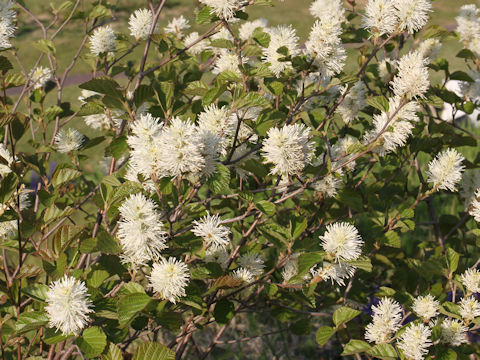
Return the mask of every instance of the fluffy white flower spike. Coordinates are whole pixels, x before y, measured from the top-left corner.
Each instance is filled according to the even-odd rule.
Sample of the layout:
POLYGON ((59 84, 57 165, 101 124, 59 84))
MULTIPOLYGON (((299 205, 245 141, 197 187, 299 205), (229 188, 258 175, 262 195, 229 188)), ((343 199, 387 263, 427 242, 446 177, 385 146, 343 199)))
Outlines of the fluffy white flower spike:
POLYGON ((246 41, 250 39, 254 32, 257 28, 261 28, 266 29, 268 24, 268 20, 262 18, 251 21, 248 21, 243 23, 240 27, 239 31, 239 35, 240 39, 246 41))
POLYGON ((346 21, 345 14, 345 9, 343 5, 341 0, 316 0, 311 3, 309 10, 311 14, 315 17, 322 20, 328 18, 333 18, 337 21, 341 22, 346 21))
POLYGON ((78 150, 82 145, 84 141, 84 136, 76 130, 72 128, 66 129, 61 129, 56 135, 54 139, 55 145, 58 151, 62 153, 67 153, 78 150))
POLYGON ((407 31, 412 34, 417 31, 421 29, 427 22, 429 18, 429 14, 432 10, 432 4, 431 0, 393 0, 396 10, 396 14, 398 18, 400 30, 407 31))
POLYGON ((205 50, 209 48, 209 47, 205 40, 197 41, 200 39, 200 35, 196 32, 192 32, 184 38, 184 42, 185 46, 189 48, 187 52, 192 55, 196 55, 200 54, 205 50))
POLYGON ((240 256, 238 260, 238 264, 242 267, 247 269, 254 275, 252 276, 257 276, 261 274, 262 273, 265 266, 264 265, 264 261, 259 255, 255 253, 247 253, 241 256, 240 256))
POLYGON ((460 310, 459 312, 463 319, 467 324, 469 323, 476 318, 480 316, 480 303, 472 296, 468 297, 464 297, 460 302, 460 310))
POLYGON ((52 78, 52 72, 49 68, 45 68, 41 66, 40 66, 31 70, 30 75, 29 73, 30 81, 34 89, 38 89, 43 88, 46 83, 52 78))
POLYGON ((235 13, 244 2, 240 0, 200 0, 200 2, 206 5, 211 7, 213 12, 219 17, 226 20, 230 20, 234 17, 235 13))
POLYGON ((479 293, 480 291, 480 271, 477 269, 468 269, 461 275, 461 279, 462 283, 465 287, 470 293, 479 293))
POLYGON ((163 229, 163 224, 160 219, 161 215, 158 211, 155 203, 141 194, 133 194, 125 200, 119 208, 120 214, 122 218, 119 223, 118 234, 117 234, 124 252, 123 259, 126 263, 130 263, 134 268, 145 264, 149 261, 158 259, 162 250, 166 248, 166 233, 163 229))
POLYGON ((275 166, 270 170, 271 174, 284 176, 300 174, 305 166, 311 162, 314 150, 314 146, 313 142, 309 141, 310 130, 302 124, 298 124, 291 125, 285 125, 282 129, 274 128, 270 128, 267 133, 267 138, 263 144, 262 150, 265 163, 270 163, 275 166))
POLYGON ((151 275, 149 277, 151 287, 158 295, 161 299, 168 300, 174 304, 182 297, 186 295, 185 289, 191 279, 187 265, 182 261, 171 257, 167 259, 161 258, 159 262, 153 264, 151 275))
MULTIPOLYGON (((151 29, 153 20, 153 15, 150 9, 137 9, 130 17, 129 22, 129 26, 130 34, 138 40, 146 40, 150 34, 151 29)), ((153 32, 155 34, 158 30, 158 26, 157 24, 153 32)))
POLYGON ((391 34, 396 28, 398 20, 395 14, 395 9, 393 0, 368 0, 365 10, 365 15, 363 19, 363 23, 364 27, 368 29, 371 33, 380 36, 384 34, 391 34))
POLYGON ((429 168, 427 173, 429 182, 433 183, 434 188, 437 189, 449 190, 453 192, 457 191, 456 184, 460 182, 462 177, 462 173, 465 167, 462 164, 464 157, 454 149, 447 149, 436 156, 429 164, 429 168))
POLYGON ((90 50, 93 55, 98 57, 100 54, 107 53, 111 53, 115 51, 116 47, 116 36, 113 29, 110 25, 107 25, 102 27, 95 29, 93 34, 90 38, 90 50))
POLYGON ((255 278, 255 276, 249 269, 245 268, 242 267, 235 270, 233 272, 232 276, 236 279, 248 284, 249 283, 253 282, 255 278))
POLYGON ((209 214, 198 221, 193 222, 194 226, 192 232, 203 239, 205 244, 207 248, 226 248, 230 242, 229 237, 230 233, 230 229, 225 226, 221 225, 221 221, 219 215, 213 215, 213 217, 209 214))
POLYGON ((392 335, 396 333, 396 331, 400 329, 402 318, 402 309, 399 303, 390 298, 382 298, 377 306, 372 306, 373 316, 372 323, 368 324, 366 328, 365 337, 367 341, 376 343, 377 344, 389 342, 392 335))
POLYGON ((453 346, 458 346, 462 344, 468 342, 467 335, 468 328, 459 320, 455 319, 445 319, 441 324, 442 331, 441 340, 442 342, 450 344, 453 346))
POLYGON ((398 342, 398 348, 401 349, 406 359, 411 360, 423 360, 428 353, 428 349, 432 344, 430 339, 431 331, 429 327, 423 324, 411 324, 402 334, 398 342))
POLYGON ((2 0, 0 3, 0 50, 5 49, 11 48, 12 46, 9 40, 14 37, 16 16, 16 12, 12 9, 14 5, 12 1, 8 0, 2 0))
POLYGON ((401 98, 405 97, 409 99, 419 97, 423 98, 425 93, 428 89, 430 84, 429 81, 428 67, 427 69, 428 60, 419 51, 414 51, 403 56, 399 61, 397 66, 398 70, 398 73, 390 84, 396 96, 401 98))
POLYGON ((165 32, 173 34, 179 37, 182 37, 183 35, 182 31, 187 29, 191 27, 188 23, 188 19, 187 21, 182 14, 180 17, 179 17, 173 18, 168 24, 165 28, 165 32))
POLYGON ((5 177, 7 175, 12 171, 10 167, 12 164, 14 160, 9 151, 9 150, 4 147, 3 143, 0 143, 0 157, 8 164, 0 163, 0 175, 1 177, 5 177))
POLYGON ((475 193, 474 196, 473 200, 471 200, 469 211, 469 214, 474 217, 475 221, 480 222, 480 188, 478 188, 475 193))
POLYGON ((45 308, 49 319, 49 325, 56 328, 62 332, 65 336, 72 334, 77 335, 88 323, 89 319, 88 314, 92 312, 92 303, 89 299, 89 295, 86 287, 84 283, 70 276, 65 275, 63 278, 56 281, 51 284, 46 296, 46 300, 48 304, 45 308))
POLYGON ((357 230, 353 225, 346 223, 336 223, 327 226, 327 230, 324 235, 320 236, 322 246, 326 253, 330 254, 334 257, 336 261, 347 261, 356 260, 361 254, 361 249, 363 245, 363 241, 357 230))
POLYGON ((278 77, 280 74, 288 69, 292 69, 291 61, 282 61, 286 56, 276 51, 284 47, 288 50, 289 55, 294 56, 299 55, 298 42, 298 38, 296 34, 296 30, 289 26, 281 25, 274 28, 269 29, 268 32, 270 36, 270 42, 268 47, 263 50, 264 55, 263 60, 268 63, 271 71, 278 77))
POLYGON ((415 299, 412 308, 416 315, 420 317, 423 321, 428 323, 429 320, 437 316, 440 304, 434 297, 429 294, 425 296, 420 296, 415 299))

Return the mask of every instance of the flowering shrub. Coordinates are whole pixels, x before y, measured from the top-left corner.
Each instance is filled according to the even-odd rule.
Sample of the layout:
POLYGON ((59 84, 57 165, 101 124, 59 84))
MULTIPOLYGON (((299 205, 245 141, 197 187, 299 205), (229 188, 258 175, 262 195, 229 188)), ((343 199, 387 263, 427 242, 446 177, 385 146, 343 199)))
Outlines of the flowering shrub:
POLYGON ((200 0, 193 19, 172 18, 164 29, 159 25, 167 0, 156 0, 130 15, 127 34, 118 31, 113 7, 103 1, 66 1, 49 16, 32 13, 23 1, 0 0, 0 64, 2 90, 0 164, 0 243, 2 248, 0 346, 2 359, 165 359, 248 358, 241 348, 259 339, 269 348, 256 348, 252 358, 321 358, 444 359, 473 359, 479 353, 480 303, 479 240, 480 202, 480 159, 477 148, 475 108, 480 102, 480 9, 473 5, 463 6, 457 18, 458 33, 427 23, 433 8, 429 0, 370 0, 360 9, 354 1, 316 0, 310 4, 313 25, 307 38, 301 40, 291 25, 269 26, 267 20, 247 18, 250 6, 271 6, 271 0, 200 0), (16 19, 19 13, 40 28, 42 36, 34 43, 42 52, 32 69, 26 69, 16 51, 15 34, 26 25, 16 19), (63 53, 55 37, 71 25, 84 37, 68 68, 59 69, 58 60, 63 53), (72 68, 81 60, 91 65, 92 75, 77 90, 78 101, 68 102, 64 91, 72 68), (443 41, 457 38, 465 47, 456 56, 463 60, 463 69, 454 69, 438 54, 443 41), (316 345, 299 344, 298 337, 308 340, 313 333, 316 345), (281 341, 287 357, 276 354, 281 341))

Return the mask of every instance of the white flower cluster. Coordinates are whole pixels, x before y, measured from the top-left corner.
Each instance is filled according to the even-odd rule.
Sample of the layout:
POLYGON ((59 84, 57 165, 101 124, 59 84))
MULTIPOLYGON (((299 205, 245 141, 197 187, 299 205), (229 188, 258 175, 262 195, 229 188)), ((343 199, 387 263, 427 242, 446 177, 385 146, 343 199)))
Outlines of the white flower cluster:
POLYGON ((11 167, 12 163, 13 164, 14 160, 10 153, 8 149, 4 147, 3 143, 0 143, 0 156, 2 160, 2 162, 0 162, 0 177, 4 177, 10 173, 12 172, 11 167))
POLYGON ((7 49, 12 47, 10 39, 14 37, 14 33, 16 29, 15 23, 16 21, 16 12, 12 9, 14 4, 11 0, 0 0, 0 50, 7 49))
POLYGON ((292 125, 286 125, 281 128, 270 128, 267 133, 267 139, 264 140, 262 150, 265 163, 270 163, 274 165, 270 172, 272 174, 287 177, 293 175, 299 175, 306 165, 310 163, 314 152, 314 144, 309 139, 310 133, 310 129, 299 123, 292 125))
MULTIPOLYGON (((153 15, 150 9, 138 9, 130 16, 129 21, 129 28, 131 36, 135 37, 136 40, 145 40, 149 37, 152 25, 153 19, 153 15)), ((158 33, 158 24, 156 24, 154 29, 153 29, 152 33, 158 33)), ((168 29, 171 27, 176 30, 175 26, 180 22, 176 21, 175 25, 169 25, 168 29)), ((176 20, 174 19, 172 22, 176 20)))
POLYGON ((440 304, 432 295, 428 294, 425 296, 420 296, 415 299, 412 308, 413 312, 425 322, 428 323, 431 318, 437 317, 440 304))
POLYGON ((149 278, 149 285, 161 299, 168 300, 174 304, 182 297, 186 295, 185 289, 189 282, 190 278, 188 267, 184 262, 170 256, 168 259, 162 258, 157 262, 154 263, 149 278))
POLYGON ((398 70, 398 74, 390 84, 396 97, 405 97, 408 99, 420 97, 424 97, 424 93, 429 89, 429 77, 427 65, 429 61, 418 51, 413 51, 403 56, 399 61, 397 65, 398 70))
POLYGON ((464 45, 464 46, 468 48, 478 55, 480 54, 480 9, 474 4, 470 4, 466 5, 463 5, 460 9, 459 15, 456 17, 457 25, 457 30, 464 45))
POLYGON ((480 271, 477 269, 467 269, 461 276, 461 280, 468 292, 473 293, 480 293, 480 271))
POLYGON ((372 306, 373 315, 371 323, 367 325, 365 335, 366 340, 378 344, 390 342, 392 335, 396 333, 400 329, 402 320, 402 309, 399 303, 392 299, 387 297, 381 299, 377 306, 372 306))
POLYGON ((248 283, 252 282, 254 279, 263 273, 264 265, 264 260, 256 253, 250 252, 244 254, 240 256, 237 262, 239 266, 233 273, 233 277, 243 282, 248 283))
POLYGON ((76 130, 72 128, 62 129, 55 135, 54 140, 55 146, 59 152, 64 153, 69 153, 76 150, 80 149, 86 138, 76 130))
POLYGON ((263 49, 263 60, 268 63, 271 71, 278 77, 286 70, 292 69, 292 65, 291 61, 285 59, 286 55, 293 56, 299 55, 300 51, 298 47, 298 38, 296 34, 296 30, 290 26, 281 25, 276 27, 267 29, 267 31, 270 36, 270 42, 268 47, 263 49), (282 53, 282 49, 287 51, 287 53, 282 53))
POLYGON ((103 54, 109 55, 115 51, 116 47, 116 36, 113 29, 110 25, 106 25, 95 29, 93 33, 90 37, 90 50, 92 54, 97 57, 103 54))
POLYGON ((324 6, 322 3, 326 0, 321 0, 313 3, 310 11, 319 18, 315 22, 312 28, 305 46, 305 54, 312 58, 322 73, 328 76, 332 76, 341 72, 344 66, 346 58, 346 53, 341 40, 340 36, 342 32, 342 23, 345 19, 343 13, 345 11, 340 1, 330 1, 331 6, 324 6))
POLYGON ((88 314, 93 312, 92 303, 89 299, 89 294, 84 282, 78 280, 71 276, 66 275, 61 279, 57 280, 51 284, 46 296, 46 302, 49 304, 45 307, 49 320, 49 325, 56 328, 62 332, 65 336, 72 334, 78 335, 81 330, 88 324, 89 319, 88 314))
POLYGON ((244 2, 241 0, 200 0, 200 2, 212 8, 212 12, 216 14, 220 18, 227 20, 234 18, 236 12, 244 2))
MULTIPOLYGON (((350 90, 345 97, 344 101, 337 107, 337 112, 340 113, 345 124, 349 124, 358 117, 358 113, 366 106, 366 88, 363 82, 360 80, 352 86, 350 90)), ((345 87, 342 91, 343 93, 348 89, 345 87)))
POLYGON ((160 258, 160 252, 166 248, 166 233, 163 228, 163 224, 161 221, 161 215, 157 210, 156 204, 150 199, 141 194, 134 194, 127 198, 119 208, 121 218, 118 229, 117 235, 123 250, 123 261, 132 265, 133 268, 144 265, 149 261, 154 261, 160 258))
POLYGON ((462 164, 464 157, 454 149, 447 149, 436 156, 429 164, 429 168, 427 173, 429 182, 433 183, 434 189, 438 190, 439 189, 448 190, 453 192, 457 191, 456 184, 460 182, 462 178, 462 173, 465 167, 462 164))
POLYGON ((187 21, 182 14, 180 17, 179 17, 173 18, 168 24, 165 28, 165 32, 173 34, 179 38, 183 38, 183 33, 182 31, 187 29, 191 27, 188 23, 188 19, 187 21))
POLYGON ((29 75, 30 83, 33 88, 34 89, 38 89, 43 88, 48 81, 52 78, 52 73, 51 69, 42 67, 42 65, 31 70, 30 74, 29 75))
POLYGON ((192 230, 193 233, 204 240, 205 247, 209 250, 214 252, 220 248, 225 249, 229 245, 230 241, 229 239, 230 231, 226 226, 221 225, 221 221, 218 215, 211 216, 209 213, 208 215, 202 218, 198 221, 193 222, 194 226, 192 230))
POLYGON ((430 339, 431 333, 431 329, 427 326, 423 324, 410 324, 406 329, 400 336, 398 342, 398 348, 401 349, 406 359, 411 360, 423 360, 428 353, 428 347, 432 346, 432 342, 430 339))
MULTIPOLYGON (((83 117, 86 125, 90 127, 95 130, 118 128, 122 122, 123 111, 115 109, 109 109, 105 108, 103 113, 88 115, 83 117)), ((94 91, 86 90, 82 90, 78 100, 83 104, 87 103, 90 98, 102 95, 94 91)), ((141 113, 144 109, 139 109, 136 111, 141 113)))
POLYGON ((267 19, 259 18, 261 19, 256 19, 252 21, 249 21, 245 22, 240 26, 239 31, 239 38, 244 41, 246 41, 250 39, 256 29, 263 29, 264 31, 268 29, 268 21, 267 19))
POLYGON ((406 31, 411 34, 421 29, 427 22, 429 18, 429 13, 432 8, 432 2, 429 0, 369 0, 366 5, 363 23, 365 28, 369 29, 370 33, 379 36, 392 33, 397 29, 400 31, 406 31))

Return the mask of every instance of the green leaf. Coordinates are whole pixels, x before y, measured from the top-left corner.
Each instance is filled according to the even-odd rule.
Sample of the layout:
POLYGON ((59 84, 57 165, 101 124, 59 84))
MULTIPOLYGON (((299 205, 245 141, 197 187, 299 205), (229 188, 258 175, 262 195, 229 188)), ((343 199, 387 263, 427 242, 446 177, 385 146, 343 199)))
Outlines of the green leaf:
POLYGON ((451 273, 455 272, 457 270, 460 257, 460 256, 461 255, 451 248, 448 248, 446 252, 446 257, 447 265, 451 273))
POLYGON ((9 60, 4 56, 0 56, 0 71, 7 71, 13 69, 13 66, 9 60))
POLYGON ((341 355, 343 356, 352 355, 370 350, 371 346, 367 343, 365 341, 357 340, 350 340, 350 342, 345 345, 344 350, 341 355))
POLYGON ((346 261, 344 262, 348 264, 354 266, 367 272, 371 272, 373 268, 372 265, 370 258, 369 258, 366 256, 360 256, 357 260, 351 261, 346 261))
POLYGON ((265 48, 268 47, 271 40, 270 35, 263 31, 262 29, 258 28, 256 29, 255 29, 252 35, 253 40, 261 46, 265 48))
POLYGON ((111 97, 119 99, 123 99, 122 91, 121 93, 120 89, 120 85, 114 80, 110 78, 106 77, 99 77, 88 81, 78 86, 82 89, 93 91, 102 94, 107 95, 111 97))
POLYGON ((51 328, 46 328, 42 340, 48 345, 56 344, 67 339, 67 336, 65 336, 60 332, 55 329, 51 328))
POLYGON ((401 246, 401 241, 400 237, 396 232, 392 230, 393 231, 389 231, 384 235, 386 239, 385 242, 388 245, 395 248, 400 248, 401 246))
POLYGON ((261 107, 265 106, 269 104, 268 102, 263 96, 256 92, 248 92, 250 93, 245 93, 240 96, 240 97, 236 99, 232 105, 232 108, 241 109, 239 108, 248 107, 261 107))
POLYGON ((269 216, 271 216, 275 214, 275 204, 265 200, 262 200, 255 203, 257 209, 269 216))
POLYGON ((123 360, 123 356, 121 350, 114 344, 110 343, 109 345, 107 354, 102 355, 102 360, 123 360))
POLYGON ((214 316, 217 323, 222 324, 226 324, 233 318, 234 314, 234 307, 235 309, 233 302, 229 301, 226 299, 222 299, 216 303, 213 313, 214 316))
POLYGON ((290 326, 290 329, 294 335, 306 335, 310 334, 311 331, 313 326, 311 320, 307 318, 305 318, 298 321, 297 321, 290 326))
POLYGON ((118 310, 119 322, 121 326, 126 326, 130 321, 134 319, 138 312, 142 311, 149 303, 152 300, 149 296, 143 293, 134 293, 121 297, 118 303, 118 310))
POLYGON ((111 17, 110 16, 110 12, 107 7, 104 6, 99 4, 94 7, 90 13, 89 16, 90 19, 111 17))
POLYGON ((324 346, 333 335, 335 334, 336 330, 331 327, 325 326, 319 328, 316 334, 316 339, 318 344, 322 346, 324 346))
POLYGON ((368 351, 368 354, 375 357, 382 359, 395 359, 398 357, 395 349, 392 345, 388 344, 379 344, 377 345, 376 345, 368 351))
POLYGON ((457 80, 464 81, 472 83, 475 82, 471 77, 471 76, 466 73, 462 71, 456 71, 450 75, 450 79, 453 80, 457 80))
POLYGON ((116 177, 112 175, 107 175, 109 176, 105 176, 102 180, 102 183, 110 185, 115 187, 120 186, 121 186, 122 183, 116 177))
POLYGON ((100 355, 103 351, 107 343, 105 334, 100 328, 96 326, 92 326, 83 331, 82 336, 77 339, 76 343, 82 351, 84 356, 88 358, 92 358, 100 355))
POLYGON ((0 203, 5 204, 7 204, 13 194, 16 190, 18 182, 18 178, 16 174, 12 172, 5 177, 0 181, 0 203))
POLYGON ((41 39, 33 43, 33 46, 43 52, 47 54, 54 54, 56 53, 56 49, 54 44, 52 40, 45 39, 41 39))
POLYGON ((106 111, 105 110, 103 106, 96 103, 88 102, 84 104, 83 104, 78 112, 78 116, 87 116, 97 114, 102 114, 106 111))
POLYGON ((116 160, 120 159, 120 158, 128 149, 127 139, 126 136, 121 136, 112 140, 112 141, 106 150, 106 155, 109 156, 113 156, 116 160))
POLYGON ((308 221, 306 217, 297 217, 299 218, 295 218, 292 220, 291 231, 291 236, 294 240, 298 238, 306 229, 308 225, 308 221))
POLYGON ((132 360, 175 360, 175 352, 168 348, 164 345, 160 343, 156 342, 147 342, 140 345, 137 350, 132 360))
POLYGON ((216 19, 215 13, 211 7, 205 6, 197 13, 196 22, 199 24, 206 24, 210 23, 216 19))
POLYGON ((360 314, 361 312, 357 310, 347 307, 343 306, 338 309, 335 310, 333 314, 333 320, 337 328, 341 325, 351 320, 360 314))
POLYGON ((217 194, 229 192, 230 190, 229 183, 230 185, 230 171, 225 165, 219 164, 216 172, 212 176, 208 178, 207 183, 210 188, 213 192, 217 194))
POLYGON ((141 84, 137 89, 134 94, 134 99, 135 105, 137 108, 139 107, 145 102, 151 98, 155 95, 155 93, 152 86, 141 84))
POLYGON ((73 180, 81 176, 81 172, 75 169, 67 168, 62 168, 58 169, 58 167, 54 174, 51 182, 54 187, 57 187, 73 180))
POLYGON ((309 271, 311 267, 323 261, 324 253, 322 252, 311 252, 309 253, 301 254, 298 258, 298 276, 300 277, 304 275, 309 271))
POLYGON ((16 328, 16 334, 18 335, 26 333, 30 331, 35 330, 42 326, 46 325, 48 322, 48 318, 43 311, 33 311, 29 312, 25 312, 21 313, 16 323, 15 330, 16 328))
POLYGON ((389 108, 389 104, 388 99, 383 96, 377 96, 367 99, 366 102, 367 104, 383 112, 388 112, 389 108))
POLYGON ((35 300, 45 302, 47 292, 48 292, 49 288, 47 285, 43 284, 32 284, 22 289, 22 293, 26 295, 35 300))

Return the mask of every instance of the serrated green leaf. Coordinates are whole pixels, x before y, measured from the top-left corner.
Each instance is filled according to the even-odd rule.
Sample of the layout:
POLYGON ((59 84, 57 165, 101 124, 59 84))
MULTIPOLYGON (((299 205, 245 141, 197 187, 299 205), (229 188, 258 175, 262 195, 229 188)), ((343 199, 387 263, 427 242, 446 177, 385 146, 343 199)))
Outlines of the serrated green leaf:
POLYGON ((276 209, 275 204, 265 200, 262 200, 255 203, 256 208, 265 214, 269 216, 271 216, 275 214, 276 209))
POLYGON ((147 306, 151 300, 149 296, 143 293, 135 293, 127 295, 120 298, 118 302, 118 314, 120 326, 126 326, 129 322, 133 320, 135 316, 147 306))
POLYGON ((316 338, 317 342, 320 346, 324 346, 328 341, 335 333, 336 332, 334 328, 326 326, 319 328, 316 333, 316 338))
POLYGON ((15 326, 16 334, 18 335, 26 333, 30 331, 35 330, 42 326, 46 325, 48 322, 48 318, 46 314, 42 311, 28 311, 20 314, 15 326))
POLYGON ((81 176, 81 172, 75 169, 67 168, 60 168, 55 171, 55 172, 52 178, 51 184, 55 187, 57 187, 66 183, 74 180, 81 176))
POLYGON ((107 343, 105 334, 100 328, 96 326, 92 326, 84 330, 81 337, 76 340, 76 343, 82 351, 84 356, 88 358, 92 358, 100 355, 103 351, 107 343))
POLYGON ((107 354, 102 355, 102 360, 123 360, 123 356, 121 350, 114 344, 110 343, 109 345, 107 354))
POLYGON ((367 343, 365 341, 357 340, 351 340, 345 345, 344 350, 341 355, 343 356, 352 355, 370 350, 371 346, 367 343))
POLYGON ((446 251, 446 255, 447 265, 451 273, 455 272, 457 270, 460 257, 460 256, 461 255, 451 248, 448 248, 446 251))
POLYGON ((360 314, 361 312, 357 310, 347 307, 343 306, 338 309, 335 310, 333 314, 333 319, 334 323, 337 327, 337 328, 341 325, 348 322, 360 314))
POLYGON ((395 359, 398 357, 395 349, 392 345, 388 344, 377 344, 367 352, 368 354, 377 358, 384 359, 395 359))
POLYGON ((164 345, 157 342, 147 342, 140 345, 137 350, 132 360, 175 360, 175 352, 168 348, 164 345))

